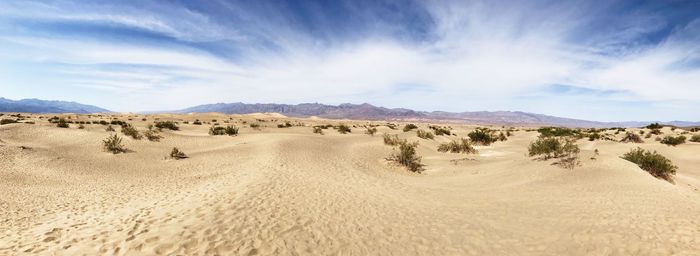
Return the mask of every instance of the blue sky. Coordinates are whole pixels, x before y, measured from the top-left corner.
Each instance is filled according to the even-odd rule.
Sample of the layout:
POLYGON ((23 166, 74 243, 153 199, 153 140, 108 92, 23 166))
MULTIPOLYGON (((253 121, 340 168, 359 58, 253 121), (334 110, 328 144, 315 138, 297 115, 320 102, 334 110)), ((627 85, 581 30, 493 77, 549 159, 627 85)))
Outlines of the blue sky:
POLYGON ((382 106, 446 111, 514 110, 602 121, 642 120, 700 120, 700 1, 222 1, 10 1, 0 1, 0 96, 13 99, 28 98, 71 100, 119 111, 173 110, 200 104, 221 102, 328 103, 369 103, 382 106))

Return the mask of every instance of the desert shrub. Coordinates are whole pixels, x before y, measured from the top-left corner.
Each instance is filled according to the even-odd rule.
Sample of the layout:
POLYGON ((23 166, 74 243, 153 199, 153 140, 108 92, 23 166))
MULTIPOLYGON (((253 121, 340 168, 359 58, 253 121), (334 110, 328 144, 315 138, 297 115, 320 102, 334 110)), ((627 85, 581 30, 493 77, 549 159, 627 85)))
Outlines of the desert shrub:
POLYGON ((417 132, 416 133, 419 138, 426 139, 434 139, 434 134, 431 132, 420 129, 419 129, 415 131, 417 132))
POLYGON ((645 133, 645 131, 644 130, 640 130, 639 133, 640 135, 644 135, 645 133))
POLYGON ((12 123, 16 123, 18 122, 14 119, 4 119, 0 120, 0 125, 10 124, 12 123))
POLYGON ((497 138, 499 142, 500 141, 505 141, 507 140, 507 136, 502 132, 500 132, 497 138))
POLYGON ((640 136, 634 133, 630 132, 626 132, 626 134, 621 141, 622 142, 629 143, 627 142, 639 143, 643 143, 643 141, 640 136))
POLYGON ((81 123, 78 127, 78 129, 83 129, 86 127, 82 124, 81 123))
POLYGON ((202 122, 201 121, 197 119, 198 120, 193 121, 193 123, 191 124, 196 125, 202 125, 202 122))
POLYGON ((127 124, 122 126, 121 131, 124 135, 132 137, 134 139, 138 140, 142 138, 141 134, 138 131, 138 130, 129 124, 127 124))
POLYGON ((601 135, 597 132, 593 132, 593 133, 588 134, 588 137, 589 141, 593 141, 601 139, 601 135))
POLYGON ((578 131, 563 127, 542 127, 537 130, 540 134, 541 137, 561 137, 574 136, 578 133, 576 132, 578 131))
POLYGON ((350 127, 346 126, 348 125, 341 124, 336 127, 339 133, 343 134, 350 133, 351 131, 350 127))
POLYGON ((468 132, 468 136, 473 143, 487 146, 496 141, 497 139, 493 137, 492 136, 489 130, 484 128, 477 128, 477 129, 469 133, 468 132))
POLYGON ((250 126, 251 128, 256 129, 260 129, 260 124, 256 123, 251 123, 250 126))
POLYGON ((394 130, 398 129, 397 128, 397 125, 392 123, 387 123, 386 126, 391 129, 394 130))
POLYGON ((664 133, 659 129, 652 129, 649 134, 658 135, 660 135, 664 133))
POLYGON ((383 136, 383 140, 385 145, 387 145, 394 146, 399 144, 402 140, 398 138, 398 135, 394 135, 386 134, 386 132, 383 136))
POLYGON ((433 131, 436 136, 447 135, 449 135, 448 136, 452 134, 450 129, 445 127, 433 126, 429 126, 430 129, 433 130, 433 131))
POLYGON ((157 121, 154 126, 160 130, 164 129, 175 130, 173 131, 179 130, 179 127, 178 127, 176 122, 172 121, 157 121))
POLYGON ((564 157, 578 154, 580 151, 579 147, 572 140, 556 138, 538 138, 537 140, 531 143, 528 148, 528 153, 530 157, 535 156, 540 156, 545 159, 556 158, 564 157))
POLYGON ((646 139, 647 137, 647 139, 652 137, 652 134, 651 133, 647 133, 645 136, 646 139))
POLYGON ((62 128, 69 128, 69 124, 65 121, 67 120, 60 118, 62 119, 59 119, 57 123, 57 127, 62 128))
POLYGON ((109 124, 107 128, 105 128, 105 131, 109 132, 113 132, 116 130, 110 125, 109 124))
POLYGON ((123 126, 127 125, 127 123, 123 121, 119 120, 113 120, 109 123, 112 125, 118 125, 123 126))
POLYGON ((211 126, 209 130, 209 135, 225 135, 225 128, 220 126, 211 126))
POLYGON ((663 125, 661 125, 658 123, 652 123, 648 125, 645 128, 653 130, 657 130, 663 128, 663 125))
POLYGON ((125 147, 122 144, 122 138, 120 137, 116 134, 112 134, 107 138, 103 141, 103 149, 114 154, 122 153, 127 151, 125 147))
POLYGON ((674 137, 672 136, 667 136, 660 140, 661 143, 664 144, 672 146, 676 146, 685 143, 687 138, 686 137, 681 135, 681 136, 674 137))
POLYGON ((377 128, 373 127, 369 127, 365 132, 365 134, 367 134, 373 136, 375 136, 373 135, 377 132, 377 128))
POLYGON ((414 124, 406 124, 403 129, 404 132, 407 132, 417 128, 419 127, 414 124))
POLYGON ((100 120, 99 123, 101 125, 109 125, 110 123, 104 120, 100 120))
POLYGON ((239 129, 237 127, 233 126, 226 126, 225 130, 225 134, 231 136, 237 136, 239 132, 239 129))
POLYGON ((170 157, 177 160, 187 158, 189 157, 183 152, 178 149, 178 148, 175 147, 171 150, 170 157))
POLYGON ((454 140, 448 143, 444 143, 439 145, 437 150, 440 152, 463 153, 469 154, 472 153, 477 153, 477 151, 474 147, 473 148, 469 142, 469 140, 465 138, 461 138, 459 142, 454 140))
POLYGON ((288 122, 286 122, 283 124, 278 124, 277 127, 280 128, 287 128, 292 127, 292 124, 291 123, 287 121, 288 122))
POLYGON ((696 132, 700 131, 700 127, 694 127, 689 130, 691 132, 696 132))
POLYGON ((416 150, 419 142, 414 142, 400 141, 398 145, 398 151, 395 151, 388 159, 406 167, 409 170, 415 172, 420 172, 423 170, 423 166, 421 163, 421 157, 417 155, 416 150))
POLYGON ((157 131, 150 129, 146 131, 142 134, 150 141, 158 141, 163 137, 159 135, 157 131))
POLYGON ((313 129, 313 133, 318 134, 324 135, 323 128, 319 126, 314 126, 313 129))
POLYGON ((693 135, 690 140, 692 142, 700 142, 700 134, 695 134, 697 135, 693 135))
POLYGON ((629 152, 624 154, 621 158, 625 159, 638 165, 641 169, 646 171, 655 177, 665 179, 663 180, 672 181, 672 177, 677 171, 678 167, 674 165, 671 161, 662 155, 658 154, 656 151, 652 152, 645 150, 641 148, 636 148, 638 149, 633 149, 629 152))

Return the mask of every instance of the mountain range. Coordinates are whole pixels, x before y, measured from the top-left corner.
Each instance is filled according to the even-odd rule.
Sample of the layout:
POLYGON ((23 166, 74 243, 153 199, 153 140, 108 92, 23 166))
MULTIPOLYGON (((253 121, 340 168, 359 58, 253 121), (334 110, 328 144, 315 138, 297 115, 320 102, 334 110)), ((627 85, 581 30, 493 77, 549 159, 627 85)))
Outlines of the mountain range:
MULTIPOLYGON (((507 125, 523 125, 540 126, 545 125, 575 127, 640 127, 656 121, 606 122, 601 122, 559 117, 518 111, 483 111, 461 112, 429 111, 418 111, 402 108, 390 108, 380 107, 369 104, 350 104, 330 105, 317 103, 287 104, 262 104, 258 103, 252 104, 238 102, 236 103, 221 103, 200 105, 175 111, 160 111, 155 113, 201 113, 216 112, 228 114, 277 113, 292 117, 310 117, 314 116, 322 118, 338 119, 380 120, 403 121, 447 122, 454 123, 507 125)), ((65 101, 51 101, 35 99, 10 100, 0 97, 0 112, 55 113, 106 113, 111 111, 100 107, 65 101)), ((700 126, 700 122, 676 121, 658 123, 682 127, 693 126, 700 126)))
POLYGON ((0 97, 0 112, 15 112, 38 113, 78 113, 82 114, 91 113, 102 113, 111 112, 109 110, 95 106, 82 104, 74 102, 62 101, 53 101, 33 99, 12 100, 0 97))

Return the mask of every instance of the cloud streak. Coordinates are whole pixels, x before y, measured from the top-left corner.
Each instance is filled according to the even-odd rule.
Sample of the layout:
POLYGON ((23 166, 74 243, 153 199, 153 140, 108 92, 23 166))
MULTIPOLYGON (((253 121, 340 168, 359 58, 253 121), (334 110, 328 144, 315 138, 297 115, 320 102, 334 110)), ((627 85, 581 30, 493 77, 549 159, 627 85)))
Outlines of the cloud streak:
POLYGON ((639 119, 679 119, 700 120, 700 115, 691 108, 700 101, 700 46, 700 18, 686 9, 700 6, 688 3, 659 7, 657 3, 627 2, 560 2, 556 3, 493 1, 427 1, 395 3, 354 1, 327 3, 316 2, 296 3, 206 1, 202 2, 150 2, 140 9, 130 3, 108 4, 64 1, 40 3, 18 1, 0 3, 0 47, 9 50, 0 52, 0 84, 10 97, 66 98, 124 111, 183 108, 195 104, 232 101, 293 103, 308 102, 340 103, 345 102, 366 102, 393 107, 457 111, 482 110, 520 110, 605 121, 639 119), (547 90, 553 85, 564 85, 589 91, 619 91, 625 94, 603 95, 560 95, 547 90), (606 105, 608 114, 599 115, 568 103, 606 105), (74 94, 56 93, 56 88, 78 91, 74 94), (42 73, 43 77, 32 77, 30 73, 42 73), (45 87, 55 88, 38 94, 45 87))

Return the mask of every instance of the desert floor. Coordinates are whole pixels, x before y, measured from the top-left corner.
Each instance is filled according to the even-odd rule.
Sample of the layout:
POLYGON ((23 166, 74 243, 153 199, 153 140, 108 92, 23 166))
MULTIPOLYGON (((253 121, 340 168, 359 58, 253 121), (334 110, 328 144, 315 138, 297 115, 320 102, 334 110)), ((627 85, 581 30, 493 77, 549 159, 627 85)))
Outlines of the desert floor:
MULTIPOLYGON (((243 115, 116 115, 143 131, 154 119, 179 121, 180 131, 163 131, 161 141, 135 140, 120 134, 130 152, 115 155, 102 150, 101 142, 110 134, 102 124, 87 124, 84 129, 56 127, 45 120, 52 115, 33 114, 28 118, 37 124, 8 124, 0 126, 0 255, 322 255, 700 255, 700 143, 687 143, 673 148, 647 138, 643 144, 579 140, 581 165, 571 170, 552 165, 552 161, 536 161, 527 156, 527 146, 539 133, 521 128, 506 141, 479 147, 479 154, 438 153, 436 145, 465 135, 476 127, 450 124, 458 136, 436 136, 435 140, 419 139, 414 133, 379 126, 377 135, 369 137, 359 125, 382 122, 310 119, 289 119, 295 127, 276 128, 288 118, 271 114, 243 115), (619 156, 636 146, 659 151, 679 166, 674 184, 654 177, 619 156), (389 133, 420 142, 418 150, 427 170, 417 175, 386 160, 394 149, 383 144, 381 133, 389 133), (239 136, 208 136, 211 119, 241 128, 239 136), (311 124, 355 124, 351 134, 340 134, 332 129, 324 130, 325 135, 313 134, 311 124), (167 157, 173 146, 183 150, 190 158, 175 161, 167 157), (250 123, 261 123, 261 129, 249 128, 250 123), (194 119, 205 121, 204 125, 192 125, 194 119), (591 160, 596 148, 601 154, 591 160)), ((71 120, 111 120, 109 116, 72 115, 71 120)), ((664 128, 666 134, 679 132, 664 128)), ((426 131, 427 124, 416 123, 426 131)))

